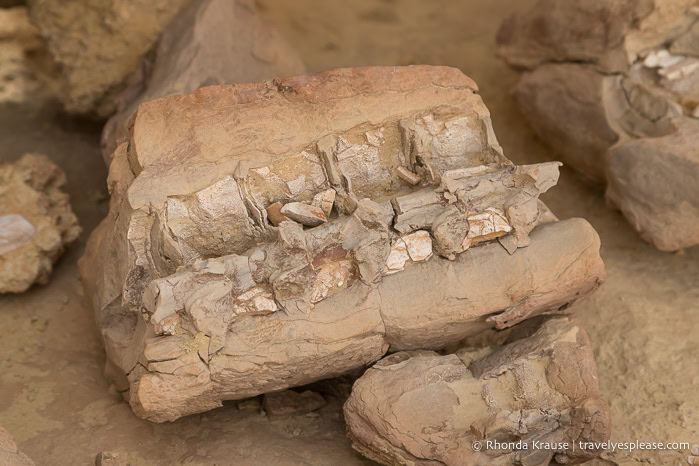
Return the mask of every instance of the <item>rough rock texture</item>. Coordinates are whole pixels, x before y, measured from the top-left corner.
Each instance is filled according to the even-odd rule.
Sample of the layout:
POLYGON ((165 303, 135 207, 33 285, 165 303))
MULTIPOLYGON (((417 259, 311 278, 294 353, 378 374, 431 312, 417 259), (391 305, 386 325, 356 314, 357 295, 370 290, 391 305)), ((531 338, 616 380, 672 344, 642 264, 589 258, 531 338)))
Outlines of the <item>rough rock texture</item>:
POLYGON ((395 353, 378 362, 357 381, 344 408, 349 437, 355 449, 374 461, 389 465, 547 465, 551 462, 571 464, 587 461, 602 452, 583 443, 608 441, 610 433, 609 408, 599 393, 597 370, 588 336, 577 320, 568 316, 533 319, 515 328, 503 347, 463 348, 454 354, 440 355, 431 351, 412 351, 395 353), (473 445, 477 440, 482 447, 479 452, 473 445))
POLYGON ((107 122, 102 137, 103 156, 107 162, 117 145, 125 141, 128 136, 127 122, 140 103, 166 96, 189 93, 202 86, 255 82, 282 76, 305 74, 305 68, 297 52, 290 47, 271 23, 259 16, 254 0, 194 0, 178 14, 163 32, 154 53, 143 57, 127 88, 119 98, 118 113, 107 122))
POLYGON ((5 429, 0 426, 0 464, 4 466, 34 466, 35 464, 32 460, 19 450, 12 436, 5 429))
POLYGON ((569 163, 588 177, 608 183, 608 199, 619 208, 644 239, 663 251, 671 251, 699 244, 699 133, 696 129, 699 122, 699 13, 699 3, 694 0, 600 0, 581 2, 573 0, 540 0, 532 10, 516 14, 504 22, 498 34, 499 53, 513 66, 528 68, 516 88, 517 101, 536 132, 569 163))
POLYGON ((17 103, 29 101, 36 102, 56 97, 60 80, 60 75, 50 57, 41 37, 36 29, 30 22, 26 6, 17 6, 13 8, 0 8, 0 102, 13 102, 17 103))
POLYGON ((379 359, 388 349, 439 348, 490 327, 505 328, 541 312, 565 307, 596 289, 605 276, 596 232, 581 218, 537 226, 539 219, 552 217, 537 198, 557 182, 558 162, 516 167, 503 156, 475 83, 456 69, 440 67, 372 67, 340 70, 250 84, 206 87, 186 96, 175 96, 142 104, 135 115, 129 141, 114 151, 108 183, 112 196, 109 215, 92 234, 80 266, 87 295, 91 298, 108 355, 107 372, 139 416, 159 422, 220 406, 222 400, 245 398, 341 374, 379 359), (274 204, 315 207, 327 222, 309 227, 287 219, 275 226, 266 215, 274 204), (398 174, 400 166, 421 178, 416 186, 398 174))
POLYGON ((65 247, 76 239, 81 231, 76 218, 71 209, 68 196, 61 189, 65 182, 65 174, 44 155, 26 154, 13 164, 0 164, 0 293, 25 291, 34 283, 47 283, 54 263, 64 251, 65 247))
POLYGON ((269 393, 264 396, 263 406, 265 411, 270 418, 281 418, 299 414, 306 414, 321 408, 327 404, 327 402, 320 393, 308 390, 298 392, 290 389, 279 392, 269 393))
POLYGON ((122 90, 126 79, 137 69, 139 58, 151 48, 163 29, 189 0, 78 0, 67 2, 57 2, 53 0, 29 0, 28 5, 32 21, 46 40, 49 51, 62 70, 66 82, 60 96, 68 112, 95 115, 104 119, 116 110, 116 98, 122 90))

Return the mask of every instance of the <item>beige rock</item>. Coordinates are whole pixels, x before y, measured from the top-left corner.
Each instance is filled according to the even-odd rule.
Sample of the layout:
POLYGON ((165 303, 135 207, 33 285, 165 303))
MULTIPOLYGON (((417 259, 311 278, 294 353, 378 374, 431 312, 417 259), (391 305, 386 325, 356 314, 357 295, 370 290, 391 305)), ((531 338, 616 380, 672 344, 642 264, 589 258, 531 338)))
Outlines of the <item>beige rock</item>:
POLYGON ((268 416, 272 419, 280 418, 309 413, 325 406, 328 402, 319 393, 308 390, 302 392, 298 392, 293 390, 285 390, 280 392, 269 393, 264 396, 263 407, 268 416))
POLYGON ((336 195, 335 189, 329 189, 315 195, 312 202, 312 206, 320 207, 324 214, 326 218, 329 217, 332 211, 336 195))
POLYGON ((504 328, 539 313, 562 308, 594 291, 605 277, 597 235, 587 222, 577 219, 537 226, 542 213, 538 196, 556 184, 559 163, 516 167, 501 154, 487 111, 472 81, 455 69, 439 67, 376 67, 339 70, 245 85, 205 87, 189 95, 151 101, 138 107, 129 141, 115 150, 108 182, 112 196, 109 215, 94 232, 79 266, 100 326, 113 379, 138 415, 158 423, 220 406, 222 401, 247 398, 346 373, 379 359, 390 348, 439 348, 491 327, 504 328), (452 251, 450 260, 441 257, 432 232, 435 217, 455 210, 455 220, 446 227, 463 230, 470 216, 486 215, 490 222, 467 251, 452 251), (331 189, 336 193, 331 216, 323 223, 305 226, 291 220, 270 224, 267 207, 280 202, 284 216, 306 207, 331 189), (422 175, 424 185, 408 185, 395 174, 400 165, 422 175), (513 238, 506 251, 494 238, 493 232, 513 238), (395 246, 405 245, 393 271, 395 246))
POLYGON ((267 215, 267 217, 273 226, 278 226, 282 222, 289 219, 281 213, 282 204, 280 202, 276 202, 271 204, 265 208, 267 215))
POLYGON ((62 254, 67 246, 76 239, 81 231, 76 217, 71 210, 68 197, 62 190, 65 180, 65 174, 44 155, 32 154, 25 154, 16 163, 0 165, 0 293, 17 293, 24 292, 34 283, 47 284, 54 263, 62 254))
POLYGON ((580 442, 604 442, 610 437, 609 407, 599 395, 597 369, 588 336, 577 320, 563 316, 545 318, 538 328, 523 323, 524 329, 517 328, 504 346, 478 349, 466 348, 445 356, 429 351, 416 351, 395 353, 378 362, 356 382, 344 408, 349 437, 355 449, 372 460, 388 465, 509 465, 514 464, 547 465, 553 461, 562 464, 583 462, 599 455, 602 450, 580 449, 580 442))
POLYGON ((298 202, 291 202, 283 206, 280 211, 282 215, 303 225, 312 227, 320 225, 327 222, 326 215, 321 207, 298 202))
POLYGON ((115 100, 123 88, 125 79, 137 69, 139 58, 150 49, 163 29, 189 0, 138 0, 125 2, 118 0, 79 0, 66 3, 49 0, 29 0, 28 5, 32 21, 46 41, 49 51, 62 70, 66 83, 60 97, 69 113, 93 114, 104 119, 115 111, 115 100))
POLYGON ((532 10, 516 14, 503 24, 499 37, 500 54, 513 66, 529 68, 521 78, 516 91, 518 103, 534 129, 566 162, 592 179, 608 182, 608 200, 620 210, 644 239, 660 249, 670 251, 699 244, 695 233, 698 229, 696 176, 699 133, 692 131, 699 113, 699 62, 691 45, 699 26, 698 3, 694 0, 591 1, 582 5, 572 0, 541 0, 532 10), (631 147, 645 155, 631 157, 631 147))
POLYGON ((171 95, 189 93, 203 86, 255 82, 280 76, 296 75, 305 73, 305 68, 297 52, 288 45, 273 24, 261 17, 253 0, 192 0, 164 30, 153 54, 146 55, 140 62, 138 71, 132 76, 127 87, 118 99, 118 112, 106 123, 102 137, 103 156, 108 163, 116 146, 128 138, 128 121, 140 103, 171 95))
POLYGON ((60 75, 55 65, 52 61, 36 28, 30 23, 27 8, 23 6, 16 6, 12 8, 0 8, 0 102, 13 102, 17 103, 32 102, 40 102, 57 97, 60 80, 60 75))
POLYGON ((19 450, 13 438, 10 433, 0 426, 0 464, 7 466, 34 466, 35 464, 32 460, 19 450))

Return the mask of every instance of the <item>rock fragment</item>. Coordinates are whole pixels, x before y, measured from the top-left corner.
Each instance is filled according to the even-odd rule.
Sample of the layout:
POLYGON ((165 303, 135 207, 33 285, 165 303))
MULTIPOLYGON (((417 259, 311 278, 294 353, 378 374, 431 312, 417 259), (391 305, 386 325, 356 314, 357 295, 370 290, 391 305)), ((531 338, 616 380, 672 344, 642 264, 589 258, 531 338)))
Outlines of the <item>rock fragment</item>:
MULTIPOLYGON (((699 197, 695 182, 699 167, 699 133, 694 129, 699 113, 699 61, 694 45, 699 27, 695 0, 651 0, 644 2, 626 0, 578 2, 574 0, 539 0, 532 9, 515 14, 504 22, 498 34, 499 53, 510 65, 526 69, 516 89, 517 101, 536 133, 573 167, 594 180, 607 182, 607 200, 619 209, 644 240, 664 251, 672 251, 699 244, 699 197), (629 159, 631 148, 641 151, 642 157, 629 159)), ((512 239, 502 239, 503 245, 511 249, 512 239)))
POLYGON ((16 293, 25 292, 33 283, 47 283, 55 261, 61 256, 67 246, 76 240, 80 232, 78 222, 70 207, 68 196, 62 190, 65 181, 65 174, 44 155, 32 154, 25 154, 16 163, 0 165, 0 293, 16 293))
POLYGON ((419 184, 421 180, 419 176, 404 167, 398 167, 397 172, 399 177, 405 181, 413 185, 419 184))
POLYGON ((327 222, 327 217, 320 206, 315 206, 297 202, 291 202, 283 206, 280 211, 282 215, 303 225, 311 227, 317 226, 327 222))
MULTIPOLYGON (((164 29, 153 52, 143 56, 137 66, 132 67, 133 74, 116 102, 117 112, 106 124, 102 136, 102 151, 104 159, 108 164, 115 147, 128 139, 128 122, 141 103, 176 94, 185 94, 204 86, 219 84, 249 83, 277 77, 304 74, 305 67, 298 53, 288 44, 274 25, 260 16, 254 0, 190 0, 164 29)), ((179 0, 168 6, 167 11, 186 4, 179 0)))
POLYGON ((277 226, 282 222, 289 219, 281 213, 281 209, 283 206, 280 202, 276 202, 266 207, 267 216, 272 225, 277 226))
POLYGON ((275 419, 299 415, 306 414, 321 408, 328 403, 319 393, 308 390, 302 392, 298 392, 293 390, 285 390, 280 392, 269 393, 264 395, 263 407, 270 419, 275 419))
POLYGON ((324 214, 326 218, 330 216, 335 201, 336 193, 334 189, 329 189, 315 195, 311 204, 316 207, 320 207, 324 214))
POLYGON ((389 349, 440 348, 492 327, 505 328, 543 312, 558 310, 590 294, 606 277, 599 253, 599 238, 587 222, 577 219, 538 225, 543 209, 537 197, 557 183, 558 162, 518 167, 505 158, 494 135, 489 114, 472 81, 454 68, 417 66, 353 68, 242 85, 208 86, 190 94, 142 103, 135 115, 128 141, 115 150, 108 183, 112 196, 109 215, 92 235, 79 267, 100 326, 112 376, 138 416, 160 423, 220 406, 223 400, 242 399, 348 373, 381 358, 389 349), (455 215, 450 224, 463 233, 449 261, 440 255, 446 248, 438 221, 447 211, 455 215), (396 170, 402 166, 421 176, 423 184, 403 183, 396 170), (466 251, 461 250, 471 216, 481 222, 466 251), (512 237, 513 257, 494 239, 512 237), (275 203, 290 221, 272 222, 275 203))
POLYGON ((539 319, 539 327, 514 332, 504 346, 478 349, 463 348, 454 354, 443 356, 431 351, 411 351, 392 354, 377 363, 358 379, 344 408, 349 437, 354 448, 367 457, 382 464, 449 465, 476 464, 567 464, 583 462, 598 456, 602 451, 580 448, 580 442, 604 442, 610 437, 609 408, 599 393, 596 364, 588 336, 575 318, 562 316, 539 319), (507 447, 521 441, 527 448, 507 447), (488 444, 494 442, 506 445, 500 448, 488 444), (481 450, 473 448, 474 442, 480 442, 481 450))
POLYGON ((0 426, 0 464, 8 466, 34 466, 35 464, 29 457, 19 450, 13 438, 10 433, 0 426))

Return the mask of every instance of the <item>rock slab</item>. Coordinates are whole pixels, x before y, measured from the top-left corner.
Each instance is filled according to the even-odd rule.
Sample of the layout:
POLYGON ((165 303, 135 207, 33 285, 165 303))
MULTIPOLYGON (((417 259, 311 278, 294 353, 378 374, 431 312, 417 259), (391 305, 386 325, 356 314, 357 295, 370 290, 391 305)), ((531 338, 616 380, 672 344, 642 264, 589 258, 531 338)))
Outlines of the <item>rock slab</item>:
POLYGON ((534 315, 563 308, 593 292, 605 278, 597 233, 581 218, 542 224, 550 215, 538 198, 558 181, 558 162, 516 166, 504 157, 475 83, 455 68, 420 66, 344 69, 249 84, 205 87, 185 96, 175 96, 143 103, 136 112, 128 142, 116 147, 107 181, 112 195, 108 217, 94 230, 80 264, 86 295, 90 296, 107 353, 107 373, 138 415, 158 423, 220 406, 223 400, 243 399, 343 374, 379 359, 390 349, 439 348, 488 328, 507 328, 534 315), (300 205, 315 209, 327 220, 319 224, 298 216, 300 205), (418 185, 405 180, 400 174, 400 166, 420 177, 418 185))

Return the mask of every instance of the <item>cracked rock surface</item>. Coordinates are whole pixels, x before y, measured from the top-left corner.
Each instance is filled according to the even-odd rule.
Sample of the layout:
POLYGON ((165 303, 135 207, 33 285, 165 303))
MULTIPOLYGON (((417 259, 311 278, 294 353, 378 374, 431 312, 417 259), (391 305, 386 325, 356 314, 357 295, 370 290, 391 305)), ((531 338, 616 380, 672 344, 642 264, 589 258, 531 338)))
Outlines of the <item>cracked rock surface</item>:
POLYGON ((557 316, 531 319, 515 328, 503 345, 478 348, 465 347, 448 356, 422 350, 395 353, 379 361, 355 382, 350 396, 344 407, 349 437, 355 449, 372 460, 388 465, 524 465, 573 464, 583 462, 598 456, 601 450, 580 447, 580 442, 604 442, 610 437, 610 419, 608 406, 599 393, 597 370, 588 335, 573 316, 557 316), (472 446, 476 440, 484 447, 479 451, 472 446), (508 446, 521 441, 528 448, 508 446), (504 444, 488 446, 488 441, 504 444))
POLYGON ((661 250, 672 251, 699 244, 699 44, 699 2, 692 0, 594 0, 581 3, 574 0, 540 0, 533 9, 515 14, 503 23, 498 33, 498 52, 510 65, 526 69, 516 89, 518 103, 534 129, 564 160, 589 177, 607 183, 607 197, 624 215, 645 240, 661 250))
POLYGON ((0 293, 17 293, 24 292, 34 283, 44 284, 48 282, 54 263, 61 255, 69 244, 76 240, 81 230, 69 203, 68 195, 63 192, 62 188, 65 183, 65 175, 48 157, 38 154, 26 154, 13 164, 0 164, 0 293))
POLYGON ((92 302, 108 356, 106 371, 139 416, 159 423, 219 406, 223 400, 240 399, 336 376, 378 360, 390 349, 439 348, 491 327, 506 328, 539 313, 564 308, 594 291, 605 278, 596 231, 581 218, 557 222, 537 197, 558 181, 558 162, 517 167, 504 157, 475 83, 455 68, 417 66, 344 69, 250 84, 205 87, 189 94, 142 103, 134 117, 128 141, 114 150, 108 183, 112 198, 109 215, 93 233, 80 264, 85 289, 92 302), (417 184, 405 179, 404 170, 420 178, 417 184))
POLYGON ((106 124, 102 136, 102 152, 107 163, 116 146, 128 138, 128 122, 140 103, 171 95, 189 93, 202 86, 255 82, 280 76, 304 74, 305 68, 298 54, 284 39, 273 24, 260 16, 254 0, 193 0, 181 11, 163 31, 153 52, 146 55, 141 59, 136 72, 130 79, 129 84, 117 101, 118 111, 106 124))
POLYGON ((0 425, 0 463, 4 466, 34 466, 35 464, 32 460, 21 451, 18 448, 11 434, 0 425))
POLYGON ((72 113, 94 115, 103 119, 112 114, 116 108, 116 99, 124 87, 125 81, 137 68, 139 58, 151 48, 164 28, 189 0, 75 0, 68 2, 58 2, 51 0, 27 0, 31 19, 45 40, 49 51, 56 63, 60 65, 65 81, 64 89, 59 95, 67 111, 72 113))

